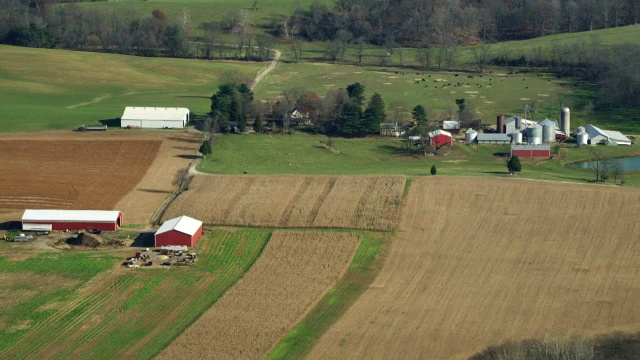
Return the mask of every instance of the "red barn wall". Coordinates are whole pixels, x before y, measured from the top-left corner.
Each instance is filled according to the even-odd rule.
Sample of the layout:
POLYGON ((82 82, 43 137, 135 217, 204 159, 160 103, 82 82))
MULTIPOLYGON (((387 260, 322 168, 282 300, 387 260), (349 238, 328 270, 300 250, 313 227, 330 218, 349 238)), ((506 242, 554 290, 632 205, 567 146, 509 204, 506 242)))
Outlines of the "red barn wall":
POLYGON ((437 145, 438 146, 449 144, 452 144, 452 138, 443 134, 440 134, 435 137, 436 138, 431 138, 431 145, 433 146, 437 145))
POLYGON ((31 224, 51 224, 54 231, 77 230, 83 230, 89 228, 94 228, 99 229, 103 231, 117 231, 117 224, 114 222, 110 223, 98 222, 54 222, 32 221, 26 221, 26 223, 31 224))
POLYGON ((513 150, 512 152, 512 156, 525 157, 550 157, 550 151, 546 150, 513 150))

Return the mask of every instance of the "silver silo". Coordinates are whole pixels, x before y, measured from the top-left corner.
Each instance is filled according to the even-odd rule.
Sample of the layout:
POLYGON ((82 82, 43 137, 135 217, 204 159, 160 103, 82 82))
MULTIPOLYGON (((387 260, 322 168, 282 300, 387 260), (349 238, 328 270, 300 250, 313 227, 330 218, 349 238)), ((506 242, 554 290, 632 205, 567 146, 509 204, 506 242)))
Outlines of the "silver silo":
POLYGON ((570 138, 570 109, 567 107, 563 107, 560 114, 560 125, 561 131, 565 132, 566 138, 570 138))
POLYGON ((516 129, 521 129, 521 118, 520 116, 516 116, 515 119, 515 125, 516 129))
POLYGON ((543 143, 542 142, 542 127, 536 124, 535 124, 525 129, 527 130, 526 131, 527 143, 535 145, 543 143))
POLYGON ((513 132, 511 136, 512 140, 512 143, 517 144, 522 144, 523 140, 523 137, 521 132, 519 131, 515 131, 517 132, 513 132))
POLYGON ((475 142, 478 132, 472 129, 470 129, 466 131, 465 136, 465 141, 467 144, 471 144, 474 142, 475 142))
POLYGON ((548 143, 556 142, 555 141, 555 126, 551 124, 544 124, 542 128, 542 134, 543 142, 548 143))
POLYGON ((589 136, 584 127, 578 127, 576 135, 576 141, 578 146, 583 146, 588 144, 588 142, 589 136))

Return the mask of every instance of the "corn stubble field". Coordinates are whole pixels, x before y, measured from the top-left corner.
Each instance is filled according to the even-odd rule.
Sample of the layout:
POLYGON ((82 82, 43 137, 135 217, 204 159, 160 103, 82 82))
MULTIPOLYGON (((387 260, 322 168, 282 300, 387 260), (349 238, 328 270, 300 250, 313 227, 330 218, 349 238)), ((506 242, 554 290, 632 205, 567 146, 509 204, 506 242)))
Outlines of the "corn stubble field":
POLYGON ((489 346, 511 340, 606 333, 618 330, 632 332, 640 330, 640 286, 638 280, 640 257, 640 193, 635 189, 527 181, 523 180, 424 177, 414 179, 410 188, 399 230, 393 241, 385 264, 376 280, 346 313, 320 339, 310 354, 310 359, 345 358, 370 359, 406 358, 457 359, 467 358, 489 346))
POLYGON ((348 233, 289 231, 276 231, 272 236, 260 257, 247 273, 216 303, 159 355, 157 359, 198 358, 243 359, 263 359, 271 348, 297 323, 338 279, 348 266, 360 242, 361 236, 348 233))
POLYGON ((184 214, 200 219, 206 223, 218 225, 295 228, 344 228, 388 231, 392 229, 397 219, 406 179, 404 176, 241 176, 197 175, 191 183, 189 190, 181 194, 166 211, 164 218, 167 219, 184 214))

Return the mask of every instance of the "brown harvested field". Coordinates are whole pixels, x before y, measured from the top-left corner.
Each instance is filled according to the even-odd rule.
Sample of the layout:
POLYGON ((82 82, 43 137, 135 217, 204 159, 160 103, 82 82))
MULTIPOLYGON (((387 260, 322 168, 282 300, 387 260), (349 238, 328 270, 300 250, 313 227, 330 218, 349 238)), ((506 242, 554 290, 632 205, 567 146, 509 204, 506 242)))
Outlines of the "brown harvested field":
POLYGON ((464 359, 489 346, 509 340, 562 336, 577 334, 590 335, 615 331, 640 331, 640 283, 638 279, 640 272, 640 193, 638 189, 502 179, 428 177, 415 179, 412 183, 404 209, 399 232, 394 239, 383 269, 374 283, 343 316, 320 339, 310 355, 311 359, 353 358, 358 359, 464 359))
POLYGON ((220 225, 268 227, 310 228, 347 228, 389 231, 395 225, 405 184, 405 176, 246 176, 198 175, 192 180, 189 190, 180 195, 167 210, 165 218, 186 215, 201 219, 206 223, 220 225))
POLYGON ((91 209, 117 209, 123 212, 125 223, 148 223, 159 206, 176 188, 175 178, 181 169, 186 169, 193 159, 200 141, 187 132, 149 131, 115 131, 84 133, 65 131, 20 134, 0 134, 0 149, 3 155, 0 159, 0 166, 4 175, 0 180, 0 223, 19 220, 24 208, 91 209))
POLYGON ((278 231, 273 234, 262 254, 248 272, 216 303, 159 355, 157 359, 196 358, 243 359, 263 359, 269 351, 313 306, 336 281, 347 268, 360 241, 360 236, 346 233, 306 232, 298 231, 278 231))

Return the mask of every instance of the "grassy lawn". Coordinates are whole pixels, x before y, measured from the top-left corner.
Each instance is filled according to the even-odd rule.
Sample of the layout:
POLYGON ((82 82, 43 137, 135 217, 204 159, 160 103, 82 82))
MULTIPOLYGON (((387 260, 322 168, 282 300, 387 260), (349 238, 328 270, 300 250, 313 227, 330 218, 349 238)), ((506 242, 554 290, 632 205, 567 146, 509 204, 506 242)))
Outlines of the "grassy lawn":
POLYGON ((10 306, 3 306, 0 315, 5 325, 0 338, 0 358, 38 358, 43 356, 59 358, 151 358, 165 347, 205 311, 250 268, 268 241, 271 231, 247 229, 232 231, 215 229, 202 238, 194 249, 199 255, 198 263, 188 268, 126 269, 113 267, 134 251, 119 252, 117 257, 94 252, 45 254, 33 259, 21 261, 0 260, 0 268, 5 278, 7 273, 19 275, 9 288, 16 290, 43 287, 43 283, 34 282, 34 274, 50 277, 50 281, 66 284, 68 288, 51 290, 48 295, 37 295, 10 306), (54 275, 71 279, 66 283, 50 276, 54 275), (104 275, 96 277, 102 271, 104 275))
POLYGON ((228 71, 240 71, 253 78, 263 64, 242 62, 218 62, 194 60, 159 58, 148 58, 110 54, 16 47, 0 45, 0 95, 4 101, 0 111, 0 132, 23 132, 54 129, 74 128, 84 124, 91 124, 103 120, 118 118, 122 115, 125 106, 187 107, 198 114, 210 110, 210 97, 216 90, 220 75, 228 71))
POLYGON ((279 342, 266 359, 279 359, 302 358, 311 350, 317 339, 341 317, 374 280, 382 266, 386 247, 389 243, 387 239, 366 233, 346 274, 342 276, 335 286, 331 289, 327 293, 311 312, 286 335, 279 342))
MULTIPOLYGON (((213 154, 200 163, 199 170, 219 174, 241 174, 245 172, 252 175, 287 174, 315 174, 354 175, 387 174, 426 175, 433 164, 437 165, 438 175, 487 176, 509 176, 505 164, 509 146, 489 145, 471 147, 464 144, 456 144, 449 150, 444 149, 445 156, 423 156, 407 154, 403 141, 387 138, 347 139, 337 138, 333 139, 334 147, 342 154, 333 154, 320 145, 320 141, 326 141, 326 137, 296 133, 292 136, 274 135, 217 136, 214 142, 213 154)), ((592 154, 586 149, 580 149, 564 146, 561 150, 562 160, 532 160, 522 159, 523 170, 519 177, 548 180, 583 182, 591 180, 593 176, 591 171, 568 168, 567 163, 588 160, 592 154)), ((617 157, 640 153, 639 147, 606 147, 600 147, 608 156, 617 157)), ((640 172, 626 172, 627 185, 640 186, 640 172)))

